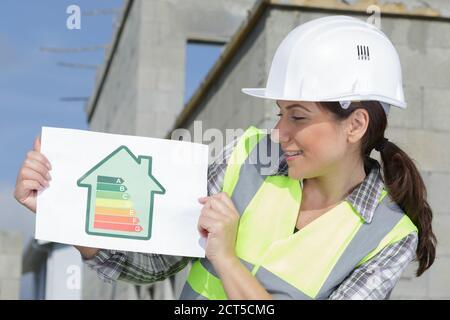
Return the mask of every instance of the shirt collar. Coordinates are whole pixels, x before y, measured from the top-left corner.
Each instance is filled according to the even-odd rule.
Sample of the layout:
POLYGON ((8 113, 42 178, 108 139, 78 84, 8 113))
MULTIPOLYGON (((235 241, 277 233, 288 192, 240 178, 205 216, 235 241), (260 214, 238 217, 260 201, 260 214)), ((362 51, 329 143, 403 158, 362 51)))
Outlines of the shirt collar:
POLYGON ((380 165, 376 159, 368 157, 365 166, 369 172, 361 183, 348 195, 346 199, 362 217, 366 223, 370 223, 372 221, 374 213, 378 205, 379 199, 384 188, 384 183, 381 174, 380 165))
MULTIPOLYGON (((384 187, 384 185, 381 174, 380 165, 377 160, 367 157, 365 163, 365 169, 368 173, 363 181, 357 186, 353 190, 346 198, 346 199, 367 224, 371 222, 380 197, 384 187)), ((278 168, 271 175, 288 175, 288 166, 286 161, 282 155, 278 168)))

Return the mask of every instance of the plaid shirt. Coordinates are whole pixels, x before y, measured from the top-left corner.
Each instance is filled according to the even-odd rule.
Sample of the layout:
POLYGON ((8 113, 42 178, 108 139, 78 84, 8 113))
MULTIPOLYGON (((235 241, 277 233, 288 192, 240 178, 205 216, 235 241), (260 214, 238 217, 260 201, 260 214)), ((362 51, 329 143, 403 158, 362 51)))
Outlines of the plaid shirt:
MULTIPOLYGON (((392 290, 406 267, 414 259, 418 240, 417 233, 413 232, 400 241, 386 247, 371 259, 353 271, 330 295, 328 299, 388 299, 392 290)), ((147 284, 166 279, 187 266, 190 261, 198 258, 109 250, 101 249, 91 260, 83 260, 91 269, 95 270, 101 279, 107 282, 113 282, 117 280, 121 280, 137 284, 147 284)), ((345 199, 359 212, 365 223, 370 223, 377 205, 377 201, 384 187, 379 164, 375 159, 369 158, 369 172, 362 183, 357 186, 345 199)), ((221 153, 208 168, 208 195, 221 192, 226 166, 232 151, 238 140, 237 139, 225 147, 221 153)), ((285 160, 281 157, 280 164, 272 174, 279 175, 287 175, 288 166, 285 160)))

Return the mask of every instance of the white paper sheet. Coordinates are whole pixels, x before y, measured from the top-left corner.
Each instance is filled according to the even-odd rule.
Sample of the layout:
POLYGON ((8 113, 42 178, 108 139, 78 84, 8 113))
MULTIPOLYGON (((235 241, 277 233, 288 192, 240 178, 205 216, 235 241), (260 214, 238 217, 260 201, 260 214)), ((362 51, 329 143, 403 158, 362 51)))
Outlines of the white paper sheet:
POLYGON ((52 165, 50 186, 39 193, 37 199, 36 239, 90 247, 172 255, 199 257, 205 257, 203 246, 204 242, 197 230, 197 224, 201 209, 197 199, 207 194, 208 146, 195 143, 135 136, 101 133, 81 130, 43 127, 41 137, 41 152, 48 158, 52 165))

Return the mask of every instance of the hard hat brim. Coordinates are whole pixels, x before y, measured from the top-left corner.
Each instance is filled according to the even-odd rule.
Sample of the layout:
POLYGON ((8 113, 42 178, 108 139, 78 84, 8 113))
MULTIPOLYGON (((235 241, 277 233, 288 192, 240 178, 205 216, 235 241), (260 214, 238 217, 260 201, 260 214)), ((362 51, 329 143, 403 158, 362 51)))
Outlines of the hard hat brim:
POLYGON ((337 101, 371 101, 369 100, 384 102, 388 104, 405 110, 407 106, 406 102, 401 101, 392 99, 384 96, 376 95, 349 95, 338 97, 331 98, 315 99, 302 98, 302 99, 297 98, 269 96, 267 93, 266 88, 242 88, 241 91, 246 94, 255 97, 267 99, 272 100, 311 101, 337 101))
MULTIPOLYGON (((267 89, 265 88, 242 88, 241 91, 246 94, 254 97, 272 100, 284 100, 301 101, 298 99, 285 97, 281 97, 268 94, 267 93, 267 89)), ((305 102, 307 100, 301 99, 305 102)))
MULTIPOLYGON (((272 99, 266 96, 266 89, 264 88, 242 88, 241 91, 246 94, 252 96, 261 98, 272 99)), ((278 99, 273 99, 275 100, 277 100, 278 99)))

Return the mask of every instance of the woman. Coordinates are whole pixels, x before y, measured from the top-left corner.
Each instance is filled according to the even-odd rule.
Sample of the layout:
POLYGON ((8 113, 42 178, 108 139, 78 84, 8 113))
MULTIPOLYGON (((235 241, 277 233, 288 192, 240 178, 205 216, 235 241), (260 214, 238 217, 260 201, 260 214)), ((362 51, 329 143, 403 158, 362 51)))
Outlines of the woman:
MULTIPOLYGON (((389 106, 406 107, 403 96, 400 65, 395 50, 384 34, 371 25, 349 17, 336 16, 313 20, 293 30, 283 41, 275 54, 266 89, 244 89, 245 93, 277 101, 280 118, 271 137, 251 126, 241 138, 226 147, 222 155, 208 169, 208 197, 199 199, 203 207, 198 223, 198 232, 206 238, 206 258, 194 261, 180 299, 386 299, 409 262, 416 258, 419 264, 417 277, 429 268, 434 261, 436 240, 431 228, 432 212, 426 199, 426 189, 418 170, 407 154, 384 137, 389 106), (264 150, 273 145, 281 148, 282 154, 279 163, 271 173, 262 173, 264 150), (369 155, 373 149, 380 151, 383 167, 369 155)), ((123 280, 141 284, 162 280, 184 268, 191 258, 78 247, 86 263, 96 269, 100 277, 108 281, 123 280)), ((29 153, 19 173, 15 193, 16 199, 34 212, 36 205, 36 191, 48 186, 50 163, 40 152, 39 140, 35 140, 35 150, 29 153)))

